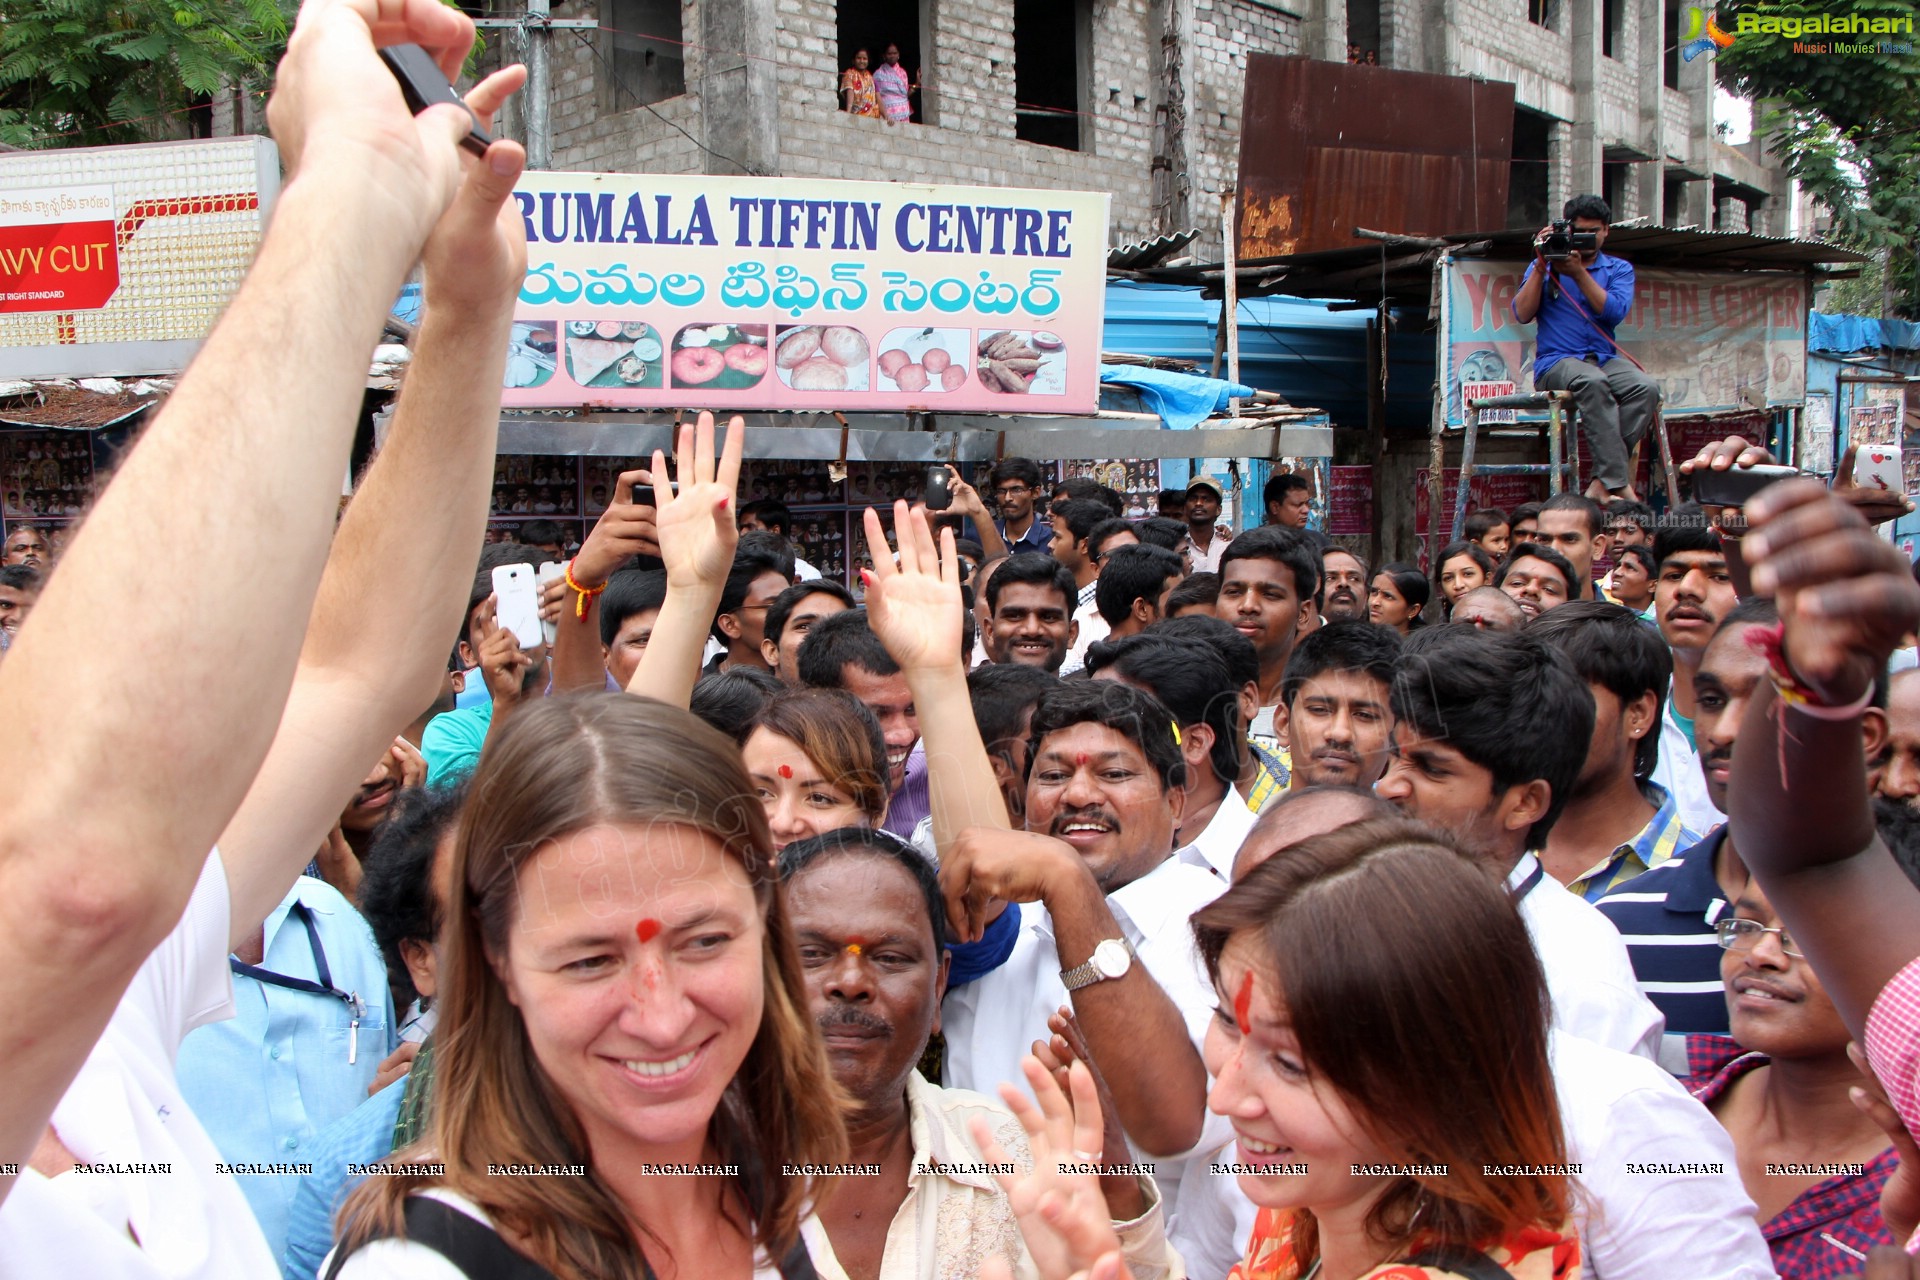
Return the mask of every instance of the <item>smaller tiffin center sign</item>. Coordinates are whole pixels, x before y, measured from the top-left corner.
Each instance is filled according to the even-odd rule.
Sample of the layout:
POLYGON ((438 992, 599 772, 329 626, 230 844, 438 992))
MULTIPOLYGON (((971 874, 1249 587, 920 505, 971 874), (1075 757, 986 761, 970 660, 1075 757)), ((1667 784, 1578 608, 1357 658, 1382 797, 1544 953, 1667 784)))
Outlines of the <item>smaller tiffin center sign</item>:
POLYGON ((33 377, 167 374, 184 368, 237 289, 253 257, 279 181, 278 158, 270 139, 247 138, 11 153, 0 157, 0 377, 33 377))

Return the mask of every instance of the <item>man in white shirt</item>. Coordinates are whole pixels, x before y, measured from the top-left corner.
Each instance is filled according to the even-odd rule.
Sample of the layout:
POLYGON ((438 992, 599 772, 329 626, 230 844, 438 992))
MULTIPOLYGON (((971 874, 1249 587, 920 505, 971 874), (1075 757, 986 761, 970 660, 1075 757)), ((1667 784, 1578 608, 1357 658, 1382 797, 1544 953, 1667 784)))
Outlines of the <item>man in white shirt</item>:
POLYGON ((1694 683, 1706 646, 1738 600, 1726 556, 1717 532, 1702 521, 1698 524, 1662 525, 1652 544, 1659 567, 1655 583, 1655 623, 1673 655, 1673 677, 1663 714, 1657 763, 1651 780, 1672 795, 1683 823, 1691 830, 1706 835, 1726 821, 1708 794, 1693 729, 1696 701, 1694 683))
MULTIPOLYGON (((1030 1159, 1024 1130, 997 1097, 929 1084, 916 1069, 931 1036, 940 1026, 940 1001, 948 979, 944 907, 934 869, 918 852, 882 830, 848 828, 786 846, 779 865, 810 1003, 835 1077, 860 1109, 847 1121, 854 1169, 804 1228, 813 1265, 824 1280, 864 1274, 887 1280, 929 1280, 938 1275, 972 1274, 986 1257, 1000 1256, 1020 1275, 1034 1266, 1020 1238, 1007 1192, 978 1168, 986 1159, 969 1131, 969 1120, 983 1119, 1013 1160, 1030 1159)), ((1100 1179, 1108 1210, 1135 1278, 1164 1277, 1177 1266, 1169 1254, 1159 1196, 1151 1180, 1122 1173, 1100 1179)), ((1121 1162, 1116 1122, 1108 1117, 1108 1147, 1121 1162)))
POLYGON ((971 827, 942 849, 942 879, 951 907, 971 916, 986 898, 1022 902, 1020 933, 1005 964, 946 997, 944 1018, 947 1084, 984 1091, 1022 1079, 1019 1064, 1033 1040, 1046 1037, 1049 1016, 1069 1003, 1105 1078, 1132 1148, 1140 1158, 1163 1157, 1157 1175, 1164 1192, 1178 1181, 1178 1162, 1202 1140, 1206 1075, 1198 1051, 1215 1003, 1194 949, 1188 919, 1226 885, 1192 846, 1173 852, 1184 803, 1184 760, 1173 715, 1149 693, 1104 681, 1067 683, 1043 696, 1034 711, 1024 833, 971 827))
POLYGON ((1547 876, 1535 855, 1570 796, 1587 754, 1595 718, 1593 698, 1562 653, 1527 633, 1497 633, 1452 626, 1428 628, 1407 639, 1391 693, 1396 720, 1391 759, 1375 792, 1408 813, 1450 832, 1505 880, 1540 954, 1552 996, 1555 1027, 1657 1062, 1664 1019, 1639 990, 1619 932, 1598 911, 1547 876))
POLYGON ((1233 536, 1224 526, 1217 524, 1223 506, 1223 495, 1219 486, 1211 480, 1197 479, 1191 483, 1187 491, 1186 514, 1190 542, 1188 552, 1190 572, 1218 572, 1221 555, 1233 536))
MULTIPOLYGON (((164 409, 117 473, 1 671, 0 760, 15 774, 24 752, 39 760, 36 786, 6 796, 0 874, 0 1054, 8 1063, 8 1106, 0 1111, 0 1161, 28 1166, 0 1185, 0 1275, 237 1277, 272 1275, 277 1264, 173 1081, 172 1055, 185 1032, 227 1012, 226 950, 257 928, 331 828, 374 759, 438 689, 485 524, 506 341, 525 256, 518 214, 499 217, 523 161, 516 143, 494 142, 485 164, 461 160, 455 144, 475 123, 467 111, 443 105, 412 119, 370 36, 418 43, 456 73, 473 39, 471 20, 430 0, 407 0, 376 12, 371 0, 312 0, 303 10, 271 106, 291 174, 249 278, 164 409), (425 246, 428 307, 393 432, 335 533, 338 490, 378 323, 425 246), (186 538, 223 572, 157 570, 129 585, 119 565, 186 538), (164 689, 119 659, 128 649, 171 655, 164 689), (264 359, 268 349, 301 351, 295 368, 264 359)), ((485 81, 471 96, 483 123, 525 74, 516 68, 485 81)))

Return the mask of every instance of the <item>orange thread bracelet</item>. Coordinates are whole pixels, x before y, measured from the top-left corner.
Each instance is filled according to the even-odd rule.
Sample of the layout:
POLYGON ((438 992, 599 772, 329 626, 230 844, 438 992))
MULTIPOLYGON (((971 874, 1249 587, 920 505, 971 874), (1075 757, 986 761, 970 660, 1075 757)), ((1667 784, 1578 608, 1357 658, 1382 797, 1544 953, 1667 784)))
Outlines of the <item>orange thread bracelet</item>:
POLYGON ((584 621, 587 616, 589 600, 603 593, 607 587, 605 583, 591 588, 580 585, 573 575, 573 567, 577 558, 568 561, 564 568, 564 579, 567 587, 576 593, 575 614, 577 619, 584 621))

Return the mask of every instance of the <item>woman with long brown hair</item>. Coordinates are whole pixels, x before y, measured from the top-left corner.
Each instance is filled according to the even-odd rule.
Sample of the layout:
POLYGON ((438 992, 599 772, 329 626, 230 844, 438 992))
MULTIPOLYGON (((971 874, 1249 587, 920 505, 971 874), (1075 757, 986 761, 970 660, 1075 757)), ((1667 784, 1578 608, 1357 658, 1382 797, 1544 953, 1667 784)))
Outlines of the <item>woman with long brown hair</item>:
POLYGON ((775 878, 765 817, 730 741, 683 711, 643 699, 588 694, 546 700, 517 714, 481 758, 457 840, 429 1137, 393 1158, 397 1173, 363 1183, 343 1211, 340 1278, 444 1275, 442 1252, 421 1241, 487 1235, 560 1280, 769 1276, 793 1248, 812 1184, 787 1168, 836 1163, 845 1151, 840 1098, 808 1015, 805 989, 775 878))
POLYGON ((1548 1048, 1549 1006, 1544 978, 1524 926, 1497 885, 1434 830, 1399 819, 1374 819, 1301 842, 1252 870, 1194 918, 1195 935, 1222 1002, 1206 1043, 1211 1108, 1234 1123, 1237 1182, 1261 1209, 1250 1246, 1232 1280, 1339 1280, 1510 1275, 1515 1280, 1562 1280, 1580 1271, 1580 1247, 1570 1223, 1572 1190, 1548 1048))

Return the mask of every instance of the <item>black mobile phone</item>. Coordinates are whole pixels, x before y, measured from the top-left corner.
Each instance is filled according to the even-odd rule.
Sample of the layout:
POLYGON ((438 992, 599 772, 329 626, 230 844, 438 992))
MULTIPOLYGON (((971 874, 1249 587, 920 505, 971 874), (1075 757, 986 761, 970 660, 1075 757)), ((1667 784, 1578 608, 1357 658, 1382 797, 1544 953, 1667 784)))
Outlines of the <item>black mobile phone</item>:
MULTIPOLYGON (((657 506, 655 487, 651 485, 637 483, 632 486, 632 501, 634 505, 653 507, 657 506)), ((676 481, 669 485, 670 493, 677 494, 678 487, 676 481)))
POLYGON ((943 464, 929 467, 925 487, 925 507, 931 511, 943 511, 952 507, 953 495, 950 486, 950 472, 943 464))
MULTIPOLYGON (((378 52, 398 81, 405 101, 410 111, 416 116, 434 104, 451 103, 467 109, 463 100, 429 54, 417 44, 401 44, 380 48, 378 52)), ((473 120, 468 134, 459 144, 477 156, 483 156, 493 139, 473 120)))
POLYGON ((1798 477, 1805 473, 1793 467, 1777 465, 1759 465, 1745 468, 1731 467, 1725 471, 1711 470, 1695 470, 1691 476, 1694 498, 1704 505, 1734 507, 1742 506, 1762 490, 1774 483, 1798 477))

